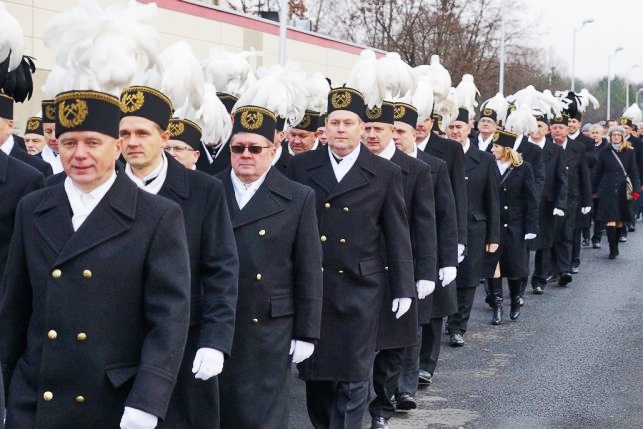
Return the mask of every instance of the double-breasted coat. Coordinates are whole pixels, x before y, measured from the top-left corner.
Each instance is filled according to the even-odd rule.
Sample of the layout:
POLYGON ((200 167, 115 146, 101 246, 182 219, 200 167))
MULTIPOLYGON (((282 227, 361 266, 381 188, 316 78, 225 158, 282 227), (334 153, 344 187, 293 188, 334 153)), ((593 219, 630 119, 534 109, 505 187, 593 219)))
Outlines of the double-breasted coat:
POLYGON ((259 188, 244 208, 240 210, 236 200, 229 169, 218 176, 223 182, 239 254, 240 268, 239 289, 234 338, 230 360, 225 365, 219 381, 221 404, 221 428, 286 428, 288 424, 288 401, 290 368, 289 351, 291 338, 314 343, 319 339, 322 301, 322 275, 321 252, 315 207, 315 195, 311 189, 288 179, 272 167, 259 188))
POLYGON ((41 172, 45 177, 52 176, 53 172, 51 165, 45 161, 40 157, 31 155, 25 150, 18 146, 16 136, 14 136, 16 143, 10 152, 9 155, 27 164, 41 172))
POLYGON ((341 181, 337 181, 331 164, 329 149, 309 151, 293 157, 289 174, 297 181, 312 187, 315 191, 320 238, 323 252, 324 282, 321 335, 315 353, 299 366, 299 376, 305 380, 364 381, 369 379, 376 346, 378 321, 385 288, 390 288, 391 299, 416 296, 412 253, 403 192, 401 171, 398 166, 373 154, 362 144, 355 163, 341 181))
POLYGON ((238 256, 224 191, 221 181, 204 173, 187 169, 171 157, 167 157, 167 175, 158 195, 168 198, 181 206, 184 220, 190 261, 191 283, 190 308, 190 327, 184 357, 165 421, 157 427, 166 428, 188 427, 192 429, 218 428, 219 418, 218 389, 216 377, 206 381, 195 379, 191 368, 197 350, 202 347, 215 348, 230 357, 234 328, 238 274, 238 256))
POLYGON ((465 178, 467 186, 468 212, 468 233, 467 252, 464 260, 460 263, 456 280, 457 288, 465 288, 476 287, 483 276, 487 277, 487 273, 482 273, 485 245, 489 243, 500 243, 499 227, 500 223, 500 208, 498 192, 499 172, 494 158, 491 154, 481 151, 471 143, 465 155, 465 178))
POLYGON ((526 233, 538 234, 538 201, 535 180, 531 164, 525 162, 519 166, 507 168, 500 178, 498 189, 500 209, 500 247, 496 253, 487 253, 484 263, 490 263, 484 270, 488 273, 492 273, 499 261, 500 264, 500 273, 502 277, 513 278, 527 277, 529 273, 527 242, 524 238, 526 233))
POLYGON ((4 378, 9 385, 6 428, 66 429, 72 427, 112 429, 118 427, 125 405, 164 418, 184 350, 189 320, 189 290, 190 278, 187 247, 181 210, 174 202, 141 191, 124 174, 119 174, 111 188, 77 231, 73 230, 69 203, 62 183, 33 192, 20 201, 16 214, 17 220, 2 288, 0 307, 0 355, 4 378))
POLYGON ((592 181, 592 188, 597 197, 595 220, 603 222, 613 221, 626 222, 633 222, 629 208, 629 202, 626 196, 626 179, 623 169, 616 159, 615 154, 619 158, 632 182, 634 191, 639 193, 640 183, 635 151, 631 149, 616 151, 609 145, 599 154, 592 181))
MULTIPOLYGON (((422 280, 436 281, 437 273, 437 240, 433 186, 430 166, 423 162, 413 158, 396 149, 390 161, 399 166, 402 172, 403 190, 413 251, 415 281, 422 280)), ((418 300, 414 299, 408 313, 404 317, 397 319, 391 309, 391 304, 390 288, 385 288, 385 293, 380 315, 377 350, 406 347, 417 343, 418 312, 418 300)))
MULTIPOLYGON (((446 162, 425 152, 417 150, 418 158, 430 165, 433 186, 435 205, 437 237, 437 268, 450 267, 457 267, 458 261, 457 246, 458 242, 457 223, 455 201, 446 162)), ((420 324, 430 324, 435 304, 435 314, 445 317, 443 309, 450 312, 455 299, 457 306, 457 297, 452 294, 450 288, 454 288, 453 284, 443 288, 438 281, 434 292, 426 298, 418 302, 418 316, 420 324)))

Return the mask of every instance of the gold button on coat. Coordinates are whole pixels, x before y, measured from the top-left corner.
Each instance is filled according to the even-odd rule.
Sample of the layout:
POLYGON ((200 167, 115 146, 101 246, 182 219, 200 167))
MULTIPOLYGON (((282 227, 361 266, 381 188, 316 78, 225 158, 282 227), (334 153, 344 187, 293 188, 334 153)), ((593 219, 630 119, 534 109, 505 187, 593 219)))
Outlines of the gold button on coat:
POLYGON ((251 320, 252 324, 258 324, 259 320, 256 318, 254 318, 251 320))
POLYGON ((507 226, 508 228, 508 224, 507 224, 502 225, 506 228, 507 226))
POLYGON ((343 210, 343 212, 347 212, 346 213, 350 211, 349 207, 344 207, 343 210))
POLYGON ((43 398, 45 401, 49 401, 53 400, 54 395, 53 394, 51 391, 45 391, 43 394, 43 398))
POLYGON ((57 338, 57 332, 55 330, 52 330, 48 331, 47 337, 51 340, 53 340, 57 338))
POLYGON ((84 403, 85 401, 85 397, 81 395, 79 395, 75 397, 75 401, 78 403, 84 403))
POLYGON ((260 229, 258 233, 259 235, 260 236, 264 236, 266 235, 266 231, 265 229, 261 229, 261 231, 260 229))
POLYGON ((262 280, 262 276, 261 274, 257 274, 256 277, 257 280, 262 280))
POLYGON ((77 334, 77 340, 83 342, 81 341, 85 341, 87 338, 87 334, 83 332, 81 332, 77 334))
POLYGON ((54 279, 57 279, 61 277, 62 273, 60 269, 54 269, 51 274, 54 279))
POLYGON ((340 244, 346 244, 347 241, 346 240, 342 238, 342 239, 339 240, 340 244))
POLYGON ((88 269, 84 269, 86 270, 83 270, 82 275, 85 279, 89 279, 92 278, 92 271, 88 269))
POLYGON ((327 240, 327 237, 324 235, 321 235, 320 239, 323 243, 324 242, 327 240))
POLYGON ((339 275, 343 275, 344 271, 343 273, 343 270, 338 270, 337 273, 339 275))
POLYGON ((325 209, 326 208, 330 208, 331 206, 331 204, 327 202, 327 203, 324 204, 325 209))
POLYGON ((504 206, 504 210, 508 210, 508 206, 504 206))

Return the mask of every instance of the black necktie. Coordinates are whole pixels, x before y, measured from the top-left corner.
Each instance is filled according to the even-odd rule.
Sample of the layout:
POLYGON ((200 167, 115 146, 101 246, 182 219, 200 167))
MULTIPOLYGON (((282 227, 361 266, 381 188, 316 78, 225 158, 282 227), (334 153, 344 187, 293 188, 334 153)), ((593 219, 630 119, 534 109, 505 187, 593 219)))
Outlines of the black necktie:
POLYGON ((338 164, 344 159, 342 158, 340 158, 336 156, 334 154, 332 155, 335 160, 338 164))
POLYGON ((158 176, 158 175, 150 179, 144 181, 144 185, 146 186, 153 182, 158 176))

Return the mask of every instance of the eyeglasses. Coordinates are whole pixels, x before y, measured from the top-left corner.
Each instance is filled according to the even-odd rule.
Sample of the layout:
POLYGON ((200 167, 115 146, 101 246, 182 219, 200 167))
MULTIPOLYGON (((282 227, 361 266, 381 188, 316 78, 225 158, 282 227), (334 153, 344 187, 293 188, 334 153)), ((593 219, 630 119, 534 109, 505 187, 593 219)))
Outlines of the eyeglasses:
POLYGON ((194 151, 196 150, 190 147, 186 147, 174 145, 168 145, 164 148, 166 152, 176 151, 174 152, 178 153, 182 153, 186 151, 194 151))
POLYGON ((246 149, 252 154, 260 154, 263 150, 264 149, 273 147, 271 146, 264 146, 252 145, 248 146, 242 145, 231 145, 230 148, 231 153, 242 154, 244 153, 246 149))

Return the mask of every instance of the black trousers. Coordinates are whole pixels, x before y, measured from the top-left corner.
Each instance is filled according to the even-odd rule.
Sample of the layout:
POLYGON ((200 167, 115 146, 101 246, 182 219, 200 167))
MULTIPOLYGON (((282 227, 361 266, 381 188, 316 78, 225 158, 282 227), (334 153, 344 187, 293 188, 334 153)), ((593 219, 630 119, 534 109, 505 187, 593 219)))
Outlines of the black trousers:
POLYGON ((551 251, 550 247, 545 249, 540 249, 535 251, 534 270, 531 282, 534 289, 537 285, 538 286, 544 287, 548 281, 546 280, 551 274, 551 251))
POLYGON ((580 264, 581 242, 583 234, 583 228, 575 228, 573 237, 572 258, 572 266, 579 266, 580 264))
POLYGON ((452 335, 457 333, 462 334, 466 332, 469 319, 474 301, 476 290, 476 288, 457 288, 458 312, 448 317, 448 332, 452 335))
POLYGON ((562 220, 559 230, 555 236, 555 241, 552 250, 552 262, 555 273, 568 272, 571 270, 573 247, 576 218, 579 209, 576 203, 571 204, 562 220))
POLYGON ((422 334, 422 342, 420 350, 420 363, 419 368, 425 370, 431 374, 433 374, 437 366, 437 362, 439 357, 441 344, 442 332, 442 326, 443 318, 433 318, 429 324, 423 325, 422 334))
POLYGON ((383 417, 387 419, 391 417, 395 411, 395 407, 391 399, 396 393, 401 370, 402 360, 404 356, 405 348, 398 348, 396 349, 382 350, 377 353, 374 360, 372 381, 374 390, 376 397, 369 403, 369 412, 372 417, 383 417))
POLYGON ((364 414, 368 404, 369 386, 369 381, 344 382, 326 381, 306 381, 306 390, 307 409, 311 422, 316 429, 338 429, 357 428, 361 427, 364 414))

